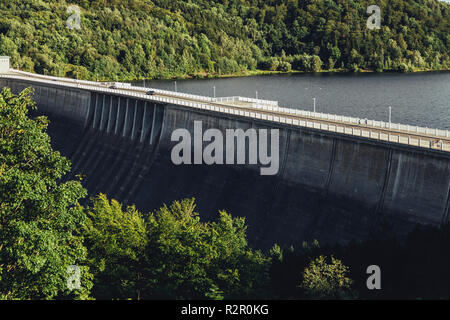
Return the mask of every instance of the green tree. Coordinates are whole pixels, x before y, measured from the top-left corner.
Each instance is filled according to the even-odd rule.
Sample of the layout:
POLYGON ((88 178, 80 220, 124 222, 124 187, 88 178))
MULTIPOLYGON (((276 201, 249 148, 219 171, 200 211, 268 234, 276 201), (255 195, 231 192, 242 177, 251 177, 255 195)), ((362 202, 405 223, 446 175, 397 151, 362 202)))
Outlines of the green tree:
POLYGON ((125 299, 129 298, 140 299, 141 295, 140 289, 142 285, 141 263, 147 241, 145 223, 144 219, 134 206, 128 206, 124 212, 121 204, 115 200, 109 200, 105 194, 101 194, 91 199, 91 205, 86 208, 88 218, 84 227, 85 244, 88 249, 91 269, 94 276, 94 285, 92 293, 96 298, 105 299, 125 299))
POLYGON ((311 59, 310 66, 311 66, 309 71, 317 72, 321 70, 322 66, 322 62, 319 56, 315 55, 313 55, 311 59))
POLYGON ((291 71, 292 68, 290 63, 285 61, 282 61, 279 66, 278 68, 280 71, 287 72, 291 71))
POLYGON ((248 246, 245 233, 246 228, 244 218, 233 218, 225 212, 220 212, 217 222, 207 223, 202 223, 195 209, 194 199, 173 202, 170 207, 164 206, 153 214, 148 215, 147 223, 148 245, 146 251, 146 276, 147 280, 144 298, 192 298, 203 299, 207 297, 212 298, 244 298, 261 296, 268 280, 268 270, 269 260, 258 251, 251 250, 248 246))
POLYGON ((70 170, 70 162, 51 147, 49 137, 46 132, 48 122, 46 117, 28 118, 28 110, 35 107, 31 97, 32 89, 26 89, 16 96, 8 88, 4 88, 0 95, 0 299, 49 299, 59 297, 71 297, 86 298, 92 285, 88 269, 85 265, 86 249, 78 232, 86 217, 82 209, 77 205, 77 201, 87 193, 78 181, 60 182, 62 177, 70 170), (71 265, 77 265, 81 270, 81 289, 70 292, 67 286, 67 268, 71 265))
POLYGON ((326 256, 321 255, 315 259, 313 259, 303 272, 303 280, 301 285, 308 297, 316 299, 335 299, 348 298, 352 297, 351 286, 352 280, 347 277, 347 274, 349 270, 341 261, 331 256, 331 262, 327 263, 326 256))

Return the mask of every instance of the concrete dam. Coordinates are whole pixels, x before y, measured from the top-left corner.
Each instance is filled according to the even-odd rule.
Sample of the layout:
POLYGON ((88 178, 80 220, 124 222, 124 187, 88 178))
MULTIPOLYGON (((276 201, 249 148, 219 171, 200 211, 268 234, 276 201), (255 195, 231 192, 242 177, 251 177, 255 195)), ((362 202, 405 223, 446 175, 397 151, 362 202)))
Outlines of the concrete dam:
POLYGON ((273 121, 277 116, 270 115, 268 119, 246 116, 252 111, 238 112, 216 112, 220 108, 192 108, 186 100, 175 103, 169 98, 145 98, 140 94, 111 89, 91 90, 79 84, 56 82, 50 79, 41 80, 21 75, 0 77, 0 87, 9 87, 16 93, 29 86, 34 87, 39 113, 48 116, 51 121, 48 131, 54 148, 72 161, 71 179, 78 174, 84 175, 82 183, 91 196, 101 192, 126 204, 134 204, 143 214, 176 200, 195 196, 198 210, 203 221, 216 219, 219 210, 223 209, 234 216, 246 217, 248 240, 254 247, 267 249, 275 243, 282 245, 300 245, 302 241, 318 240, 322 244, 345 243, 353 239, 364 239, 386 222, 392 226, 392 231, 401 236, 413 229, 416 224, 439 225, 448 221, 450 194, 450 155, 448 151, 448 132, 440 137, 441 147, 434 147, 435 135, 416 129, 414 134, 403 134, 400 127, 392 131, 398 138, 382 138, 386 131, 374 128, 365 129, 356 124, 343 125, 341 132, 336 122, 325 122, 285 116, 285 122, 273 121), (279 171, 275 176, 261 176, 258 165, 174 165, 171 160, 171 151, 176 142, 171 141, 172 131, 183 127, 193 134, 195 121, 202 121, 204 130, 215 128, 225 133, 225 129, 279 129, 279 171))

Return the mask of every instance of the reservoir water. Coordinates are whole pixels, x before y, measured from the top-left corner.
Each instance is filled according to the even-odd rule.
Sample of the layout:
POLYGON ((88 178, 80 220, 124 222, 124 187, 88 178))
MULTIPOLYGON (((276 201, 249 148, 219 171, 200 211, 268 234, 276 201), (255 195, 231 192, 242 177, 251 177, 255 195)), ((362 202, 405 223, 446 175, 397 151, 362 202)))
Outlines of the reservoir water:
MULTIPOLYGON (((146 81, 144 86, 174 91, 177 86, 177 91, 208 96, 213 96, 215 87, 217 97, 236 96, 257 97, 261 99, 278 100, 281 107, 289 107, 306 110, 313 110, 313 98, 316 98, 316 111, 320 112, 386 121, 388 121, 388 107, 392 105, 392 122, 442 129, 450 129, 450 72, 399 74, 395 73, 329 74, 288 74, 231 78, 182 80, 172 81, 146 81)), ((135 84, 143 86, 142 81, 135 84)))

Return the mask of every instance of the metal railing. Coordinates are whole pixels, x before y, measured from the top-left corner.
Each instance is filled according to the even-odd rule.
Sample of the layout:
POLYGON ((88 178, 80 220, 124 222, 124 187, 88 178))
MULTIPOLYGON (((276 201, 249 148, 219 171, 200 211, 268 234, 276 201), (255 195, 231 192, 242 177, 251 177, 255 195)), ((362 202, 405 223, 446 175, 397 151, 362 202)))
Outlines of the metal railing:
MULTIPOLYGON (((256 104, 251 105, 255 110, 250 111, 248 106, 243 107, 226 105, 213 105, 205 103, 182 100, 177 98, 161 97, 126 90, 105 88, 100 86, 95 82, 89 82, 97 85, 85 84, 78 81, 60 81, 39 79, 7 74, 0 74, 0 78, 5 78, 46 83, 52 85, 57 85, 105 93, 118 94, 147 100, 173 104, 211 111, 224 113, 297 126, 312 128, 333 132, 378 140, 398 143, 425 148, 430 148, 445 151, 450 151, 450 143, 441 140, 435 141, 438 137, 449 137, 449 131, 445 130, 424 128, 413 126, 391 123, 388 127, 386 122, 371 120, 367 120, 367 126, 358 127, 345 125, 346 123, 350 125, 358 124, 361 119, 343 116, 320 113, 288 108, 282 108, 275 106, 271 106, 256 104), (411 137, 407 133, 428 134, 433 136, 429 137, 411 137), (377 128, 402 130, 406 132, 384 132, 377 130, 377 128), (335 121, 334 123, 326 123, 314 121, 316 119, 335 121), (311 118, 309 119, 299 119, 299 117, 311 118), (276 112, 277 114, 270 114, 270 112, 276 112)), ((151 90, 148 88, 142 88, 146 91, 151 90)), ((181 94, 176 97, 183 97, 181 94)))
POLYGON ((213 98, 212 101, 217 102, 245 102, 253 104, 264 105, 275 107, 279 106, 278 105, 278 101, 266 100, 249 98, 245 97, 237 96, 233 96, 229 97, 223 97, 213 98))
POLYGON ((286 113, 291 114, 294 112, 291 110, 295 110, 295 114, 306 117, 322 119, 332 121, 337 121, 352 124, 364 125, 384 129, 395 131, 403 131, 407 133, 413 133, 429 135, 433 135, 437 137, 443 137, 447 138, 450 137, 450 131, 441 129, 416 126, 408 125, 406 124, 392 123, 381 121, 364 119, 360 118, 337 115, 307 111, 288 108, 278 108, 277 111, 281 113, 286 113))

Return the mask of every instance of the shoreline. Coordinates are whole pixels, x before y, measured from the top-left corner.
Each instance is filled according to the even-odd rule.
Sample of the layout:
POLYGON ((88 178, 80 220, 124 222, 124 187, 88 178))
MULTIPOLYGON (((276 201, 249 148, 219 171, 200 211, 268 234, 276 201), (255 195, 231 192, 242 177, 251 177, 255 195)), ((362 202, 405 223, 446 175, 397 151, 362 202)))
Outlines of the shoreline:
MULTIPOLYGON (((154 81, 183 80, 196 80, 211 79, 234 78, 250 77, 254 76, 273 75, 309 74, 332 74, 330 73, 344 74, 377 73, 382 74, 406 74, 421 73, 444 72, 450 71, 450 69, 442 69, 438 70, 430 69, 422 69, 406 72, 392 71, 386 70, 388 71, 377 72, 374 70, 360 70, 356 72, 350 71, 346 69, 334 69, 330 70, 323 70, 316 72, 311 72, 295 70, 287 71, 274 71, 262 70, 244 71, 237 73, 223 74, 200 73, 192 75, 175 76, 169 77, 143 78, 120 78, 119 81, 124 82, 154 81)), ((99 81, 114 81, 110 79, 99 79, 99 81)))

